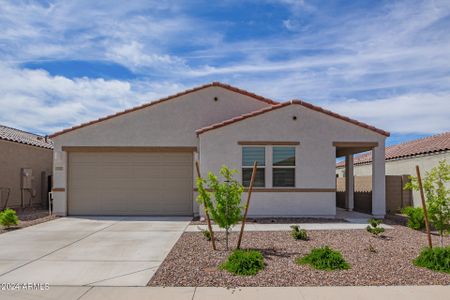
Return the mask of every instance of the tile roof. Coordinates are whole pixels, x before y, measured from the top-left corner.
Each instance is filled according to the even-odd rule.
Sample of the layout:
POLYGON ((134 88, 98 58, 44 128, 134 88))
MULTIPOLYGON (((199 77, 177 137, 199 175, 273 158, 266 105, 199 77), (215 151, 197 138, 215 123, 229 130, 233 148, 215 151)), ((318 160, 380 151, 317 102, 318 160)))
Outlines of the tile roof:
POLYGON ((196 133, 199 134, 237 122, 255 116, 289 105, 300 105, 309 109, 319 112, 323 113, 336 118, 373 131, 382 135, 389 136, 390 134, 389 132, 379 129, 375 127, 344 116, 322 108, 309 103, 302 100, 292 100, 287 102, 281 103, 265 108, 252 112, 248 113, 214 124, 196 130, 196 133))
MULTIPOLYGON (((450 150, 450 132, 443 133, 403 143, 386 147, 385 152, 385 159, 386 161, 399 158, 412 157, 418 155, 426 154, 450 150)), ((372 162, 372 158, 371 151, 357 156, 354 159, 354 164, 359 165, 368 163, 372 162)), ((336 165, 340 167, 344 166, 345 162, 340 162, 336 165)))
POLYGON ((53 149, 53 142, 49 139, 45 140, 45 137, 34 134, 2 125, 0 125, 0 140, 4 140, 14 142, 25 144, 38 147, 49 149, 53 149))
POLYGON ((169 96, 138 106, 103 117, 92 121, 68 128, 52 134, 49 136, 52 138, 68 132, 100 122, 122 115, 138 110, 152 106, 166 101, 174 99, 181 96, 201 90, 210 87, 219 87, 241 94, 255 99, 266 103, 270 105, 278 104, 278 102, 255 94, 245 90, 234 87, 230 85, 218 82, 213 82, 201 86, 186 90, 182 92, 169 96))

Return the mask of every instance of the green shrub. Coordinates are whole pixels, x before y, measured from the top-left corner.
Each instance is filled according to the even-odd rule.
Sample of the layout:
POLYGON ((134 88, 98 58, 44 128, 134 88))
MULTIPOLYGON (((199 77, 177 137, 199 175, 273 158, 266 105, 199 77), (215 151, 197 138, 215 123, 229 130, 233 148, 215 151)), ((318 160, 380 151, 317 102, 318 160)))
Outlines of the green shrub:
POLYGON ((292 228, 291 232, 291 236, 296 240, 308 240, 308 238, 306 230, 302 229, 300 229, 298 225, 294 225, 290 226, 292 228))
POLYGON ((313 249, 309 254, 303 257, 296 259, 296 263, 301 265, 302 264, 308 264, 316 269, 323 270, 343 270, 348 269, 352 266, 346 262, 342 256, 342 254, 338 251, 333 250, 327 246, 313 249))
POLYGON ((200 230, 204 237, 207 241, 211 241, 212 237, 211 232, 209 230, 200 228, 200 227, 197 228, 200 230))
POLYGON ((366 228, 366 230, 376 236, 377 236, 385 231, 385 229, 381 227, 380 226, 380 225, 382 221, 381 220, 373 219, 373 218, 369 220, 369 224, 366 228))
POLYGON ((423 208, 419 207, 406 207, 401 210, 402 214, 404 214, 408 216, 407 226, 410 228, 417 230, 421 230, 421 229, 425 228, 425 221, 423 208))
POLYGON ((12 209, 8 208, 1 212, 0 213, 0 225, 1 225, 7 228, 11 227, 19 224, 19 220, 16 214, 16 211, 12 209))
POLYGON ((241 275, 245 276, 254 275, 258 273, 259 271, 264 269, 264 258, 262 254, 258 251, 252 250, 234 250, 232 254, 228 258, 225 262, 220 265, 220 268, 226 270, 231 273, 237 275, 241 275))
POLYGON ((445 247, 435 247, 431 249, 429 248, 424 248, 421 252, 419 256, 413 261, 414 265, 427 268, 436 271, 450 273, 450 246, 445 247))

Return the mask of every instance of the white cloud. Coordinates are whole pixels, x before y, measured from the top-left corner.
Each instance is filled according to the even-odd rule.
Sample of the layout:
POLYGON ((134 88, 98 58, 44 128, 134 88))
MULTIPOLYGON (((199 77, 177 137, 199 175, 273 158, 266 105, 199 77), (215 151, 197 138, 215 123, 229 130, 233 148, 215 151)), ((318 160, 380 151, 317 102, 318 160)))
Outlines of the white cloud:
POLYGON ((11 126, 45 134, 54 132, 63 128, 91 120, 174 93, 186 87, 177 84, 161 82, 156 83, 150 82, 128 82, 115 80, 93 79, 84 78, 72 79, 61 76, 51 76, 46 71, 36 70, 19 69, 5 64, 0 64, 0 105, 2 113, 0 115, 0 123, 11 126))

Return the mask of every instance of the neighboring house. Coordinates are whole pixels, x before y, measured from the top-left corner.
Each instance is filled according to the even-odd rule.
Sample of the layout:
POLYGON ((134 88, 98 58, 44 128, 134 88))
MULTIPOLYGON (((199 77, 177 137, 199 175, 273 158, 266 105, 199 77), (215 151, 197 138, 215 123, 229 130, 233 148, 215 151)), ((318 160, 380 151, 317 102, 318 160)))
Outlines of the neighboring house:
POLYGON ((5 126, 0 125, 0 209, 2 209, 7 197, 9 198, 8 207, 16 208, 21 206, 22 198, 25 205, 28 205, 31 197, 34 205, 42 204, 46 207, 47 203, 50 181, 49 180, 52 170, 53 145, 51 141, 45 137, 23 131, 5 126))
MULTIPOLYGON (((450 132, 446 132, 428 137, 415 140, 387 147, 385 152, 386 168, 386 175, 412 175, 416 176, 416 164, 420 167, 422 177, 431 169, 437 165, 440 160, 446 160, 450 164, 450 132)), ((354 176, 366 176, 371 175, 371 168, 372 157, 371 153, 367 153, 354 157, 354 176)), ((339 162, 336 171, 339 177, 343 177, 345 172, 345 162, 339 162)), ((420 206, 420 194, 415 191, 413 197, 414 206, 420 206)))
POLYGON ((335 162, 337 156, 348 155, 373 149, 375 155, 373 183, 374 187, 372 213, 380 216, 385 214, 384 143, 389 133, 357 121, 339 115, 302 101, 277 102, 225 84, 214 82, 156 101, 58 132, 51 136, 55 144, 54 161, 54 206, 56 214, 67 215, 199 215, 199 210, 195 202, 196 193, 195 184, 194 160, 199 160, 201 173, 205 176, 209 171, 217 173, 223 164, 240 171, 239 180, 248 185, 253 161, 258 161, 258 171, 249 214, 253 216, 334 216, 336 212, 336 195, 335 162))

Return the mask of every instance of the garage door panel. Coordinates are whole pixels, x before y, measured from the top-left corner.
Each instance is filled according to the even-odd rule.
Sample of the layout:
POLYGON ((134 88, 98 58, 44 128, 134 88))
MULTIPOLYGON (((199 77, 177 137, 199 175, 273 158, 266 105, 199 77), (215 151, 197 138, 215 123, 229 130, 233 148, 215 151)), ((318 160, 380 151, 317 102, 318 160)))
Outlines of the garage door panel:
POLYGON ((95 214, 114 215, 192 215, 192 202, 193 168, 192 153, 110 153, 69 153, 69 214, 76 215, 91 215, 95 214))

